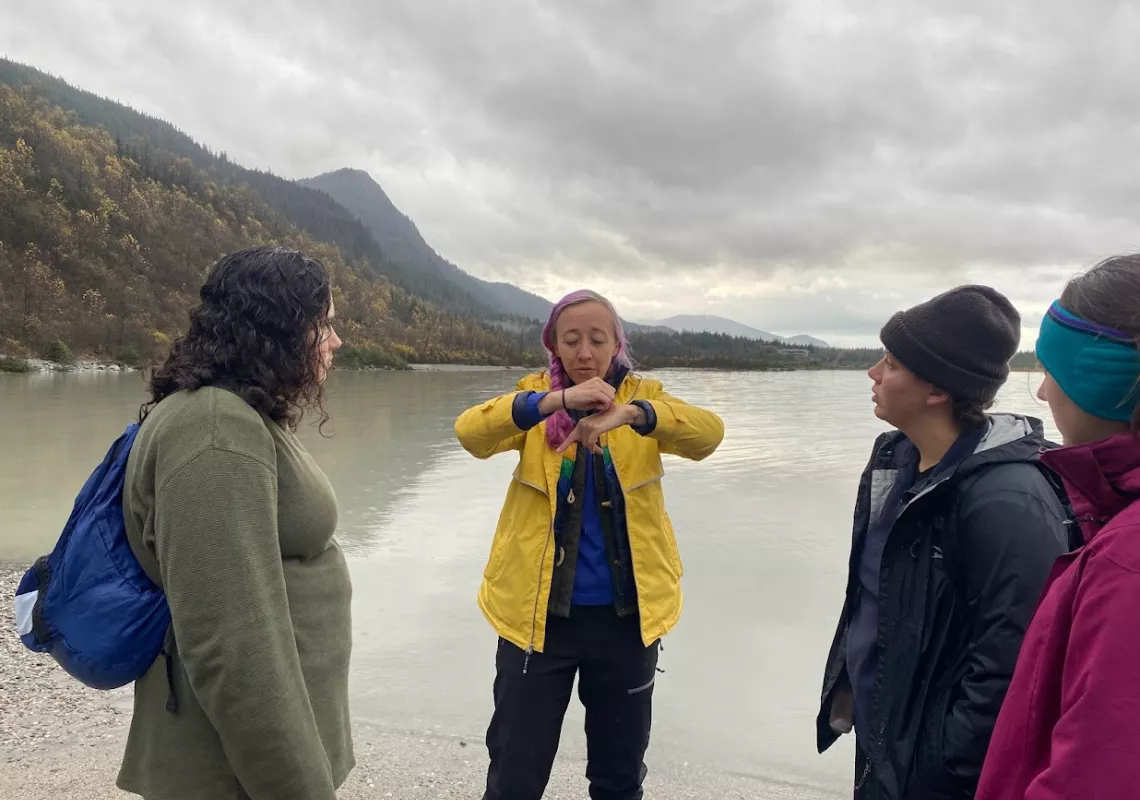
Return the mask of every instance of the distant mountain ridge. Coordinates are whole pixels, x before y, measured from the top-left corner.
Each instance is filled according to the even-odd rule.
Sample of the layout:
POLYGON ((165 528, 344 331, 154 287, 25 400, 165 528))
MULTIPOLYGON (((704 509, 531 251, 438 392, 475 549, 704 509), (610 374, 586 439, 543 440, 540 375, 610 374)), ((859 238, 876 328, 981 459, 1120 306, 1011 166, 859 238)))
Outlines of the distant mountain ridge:
POLYGON ((482 304, 502 313, 544 321, 548 316, 553 304, 548 300, 508 283, 486 281, 471 275, 441 256, 426 242, 413 221, 395 206, 379 184, 364 170, 345 168, 296 182, 300 185, 323 192, 349 211, 369 229, 386 257, 399 264, 405 269, 436 275, 466 291, 482 304))
POLYGON ((663 327, 679 332, 708 332, 762 341, 775 342, 798 346, 810 346, 822 348, 830 348, 829 344, 817 338, 803 334, 790 337, 786 337, 746 325, 724 317, 713 315, 675 315, 663 320, 655 321, 647 321, 641 324, 653 327, 663 327))
MULTIPOLYGON (((413 360, 464 363, 528 363, 542 359, 536 329, 549 315, 552 301, 513 285, 476 278, 439 255, 367 172, 346 168, 298 182, 239 165, 167 122, 79 88, 26 65, 0 58, 0 83, 18 92, 8 102, 45 104, 39 111, 21 109, 20 125, 50 123, 60 134, 83 139, 85 161, 76 161, 77 153, 37 151, 40 135, 27 137, 35 160, 30 174, 16 173, 0 190, 20 190, 16 213, 0 220, 13 229, 0 237, 0 270, 14 270, 0 288, 23 287, 22 292, 0 292, 0 334, 15 320, 23 320, 1 344, 17 351, 45 348, 52 337, 85 353, 100 348, 121 357, 146 357, 161 350, 160 340, 176 333, 202 269, 220 254, 249 241, 273 241, 320 254, 345 294, 344 313, 361 364, 398 364, 413 360), (164 234, 142 208, 110 220, 107 231, 132 233, 143 246, 137 252, 117 253, 129 239, 62 247, 82 226, 52 228, 59 220, 40 219, 48 205, 61 221, 101 206, 90 194, 114 167, 129 176, 109 190, 113 199, 130 181, 152 181, 154 216, 170 228, 164 234), (62 283, 27 284, 34 268, 59 276, 62 283), (30 244, 50 252, 49 264, 27 263, 30 244), (47 181, 58 178, 66 194, 59 201, 47 181), (165 196, 192 198, 184 210, 165 196), (56 105, 73 115, 70 122, 53 113, 56 105), (3 308, 19 298, 19 309, 3 308), (69 130, 73 122, 90 130, 69 130), (102 142, 97 128, 110 135, 102 142)), ((643 364, 764 369, 803 355, 782 354, 765 342, 828 346, 811 336, 783 337, 712 315, 682 315, 656 324, 625 321, 643 364), (749 341, 724 342, 723 337, 678 333, 687 330, 723 332, 749 341)), ((16 116, 0 117, 0 156, 12 153, 7 167, 25 169, 16 116)), ((837 353, 812 355, 822 364, 846 364, 837 353)))

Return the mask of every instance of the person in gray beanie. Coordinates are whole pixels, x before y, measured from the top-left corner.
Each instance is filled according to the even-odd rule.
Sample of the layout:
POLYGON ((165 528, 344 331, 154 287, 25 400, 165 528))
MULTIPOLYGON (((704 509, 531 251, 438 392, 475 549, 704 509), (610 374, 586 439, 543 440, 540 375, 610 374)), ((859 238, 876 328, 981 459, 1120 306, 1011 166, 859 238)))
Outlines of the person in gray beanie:
POLYGON ((870 371, 875 415, 896 429, 877 438, 859 486, 845 600, 828 660, 816 728, 820 753, 854 728, 856 743, 855 797, 868 800, 935 800, 973 797, 989 741, 1031 615, 1055 559, 1069 549, 1068 508, 1059 483, 1037 460, 1046 445, 1040 420, 1020 415, 987 413, 1007 376, 1020 339, 1020 315, 1006 297, 988 286, 958 287, 890 317, 880 334, 886 353, 870 371))

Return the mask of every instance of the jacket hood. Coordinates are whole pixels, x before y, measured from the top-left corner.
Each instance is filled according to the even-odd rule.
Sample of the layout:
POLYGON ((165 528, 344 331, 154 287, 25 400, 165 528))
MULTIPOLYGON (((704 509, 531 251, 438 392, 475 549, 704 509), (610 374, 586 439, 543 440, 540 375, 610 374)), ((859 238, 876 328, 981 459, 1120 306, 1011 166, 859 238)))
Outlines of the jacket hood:
MULTIPOLYGON (((944 475, 942 479, 963 478, 983 468, 1006 463, 1024 463, 1036 461, 1042 451, 1056 446, 1045 440, 1042 420, 1036 418, 1012 413, 996 413, 987 416, 985 427, 974 450, 944 475)), ((893 431, 882 435, 876 446, 876 453, 886 453, 892 451, 907 438, 901 431, 893 431)), ((875 459, 881 463, 883 459, 875 459)))
MULTIPOLYGON (((1052 446, 1045 438, 1043 425, 1039 419, 1018 414, 987 414, 984 431, 973 433, 978 439, 973 451, 954 465, 936 473, 930 481, 916 488, 912 501, 949 489, 983 470, 1005 464, 1039 464, 1042 451, 1052 446)), ((878 450, 877 462, 881 464, 886 460, 893 462, 897 445, 907 440, 901 430, 884 434, 885 440, 878 450)), ((1060 493, 1060 486, 1055 484, 1055 492, 1060 493)))
POLYGON ((1130 434, 1123 434, 1087 444, 1053 449, 1042 456, 1042 462, 1062 478, 1086 541, 1090 541, 1101 528, 1115 516, 1140 499, 1140 439, 1130 434))
POLYGON ((999 464, 1012 463, 1030 463, 1038 460, 1042 452, 1054 446, 1045 439, 1043 423, 1039 418, 1009 413, 997 413, 988 416, 985 430, 974 452, 963 460, 954 472, 958 478, 965 477, 981 469, 999 464))

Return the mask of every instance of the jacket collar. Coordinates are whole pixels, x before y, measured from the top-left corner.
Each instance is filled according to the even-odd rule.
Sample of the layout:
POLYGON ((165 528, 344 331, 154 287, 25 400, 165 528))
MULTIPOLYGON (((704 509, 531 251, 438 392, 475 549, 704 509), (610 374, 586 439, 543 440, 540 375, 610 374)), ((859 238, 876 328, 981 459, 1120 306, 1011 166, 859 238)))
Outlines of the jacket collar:
POLYGON ((1042 462, 1062 478, 1074 512, 1081 526, 1085 542, 1090 541, 1108 521, 1140 498, 1140 439, 1128 434, 1122 434, 1087 444, 1054 449, 1042 454, 1042 462))
MULTIPOLYGON (((1041 420, 1016 414, 996 413, 988 416, 983 430, 963 432, 936 470, 943 479, 951 477, 961 478, 983 467, 998 463, 1033 461, 1046 445, 1041 420)), ((913 446, 901 431, 893 431, 882 435, 876 444, 873 462, 878 469, 904 467, 908 459, 918 457, 912 452, 913 446)))
MULTIPOLYGON (((907 492, 907 505, 957 485, 961 480, 986 467, 1008 463, 1033 463, 1046 445, 1041 421, 1036 418, 1013 414, 997 413, 988 416, 984 430, 964 432, 929 477, 907 492)), ((871 463, 868 468, 871 518, 876 518, 900 470, 917 467, 917 454, 909 440, 900 430, 881 434, 876 443, 871 463)))

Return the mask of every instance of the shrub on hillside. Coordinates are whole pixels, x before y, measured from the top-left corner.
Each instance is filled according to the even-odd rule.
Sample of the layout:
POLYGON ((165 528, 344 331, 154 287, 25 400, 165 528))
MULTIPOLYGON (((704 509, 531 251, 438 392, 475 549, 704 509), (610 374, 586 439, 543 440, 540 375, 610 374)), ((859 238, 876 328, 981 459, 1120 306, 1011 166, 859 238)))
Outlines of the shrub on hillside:
POLYGON ((373 347, 346 347, 341 348, 337 353, 335 362, 337 366, 347 369, 407 369, 407 363, 400 357, 373 347))
POLYGON ((48 360, 60 364, 68 364, 73 363, 74 357, 70 348, 66 343, 57 340, 48 346, 43 356, 48 360))
POLYGON ((12 357, 0 357, 0 373, 29 373, 33 371, 31 366, 25 359, 12 357))

